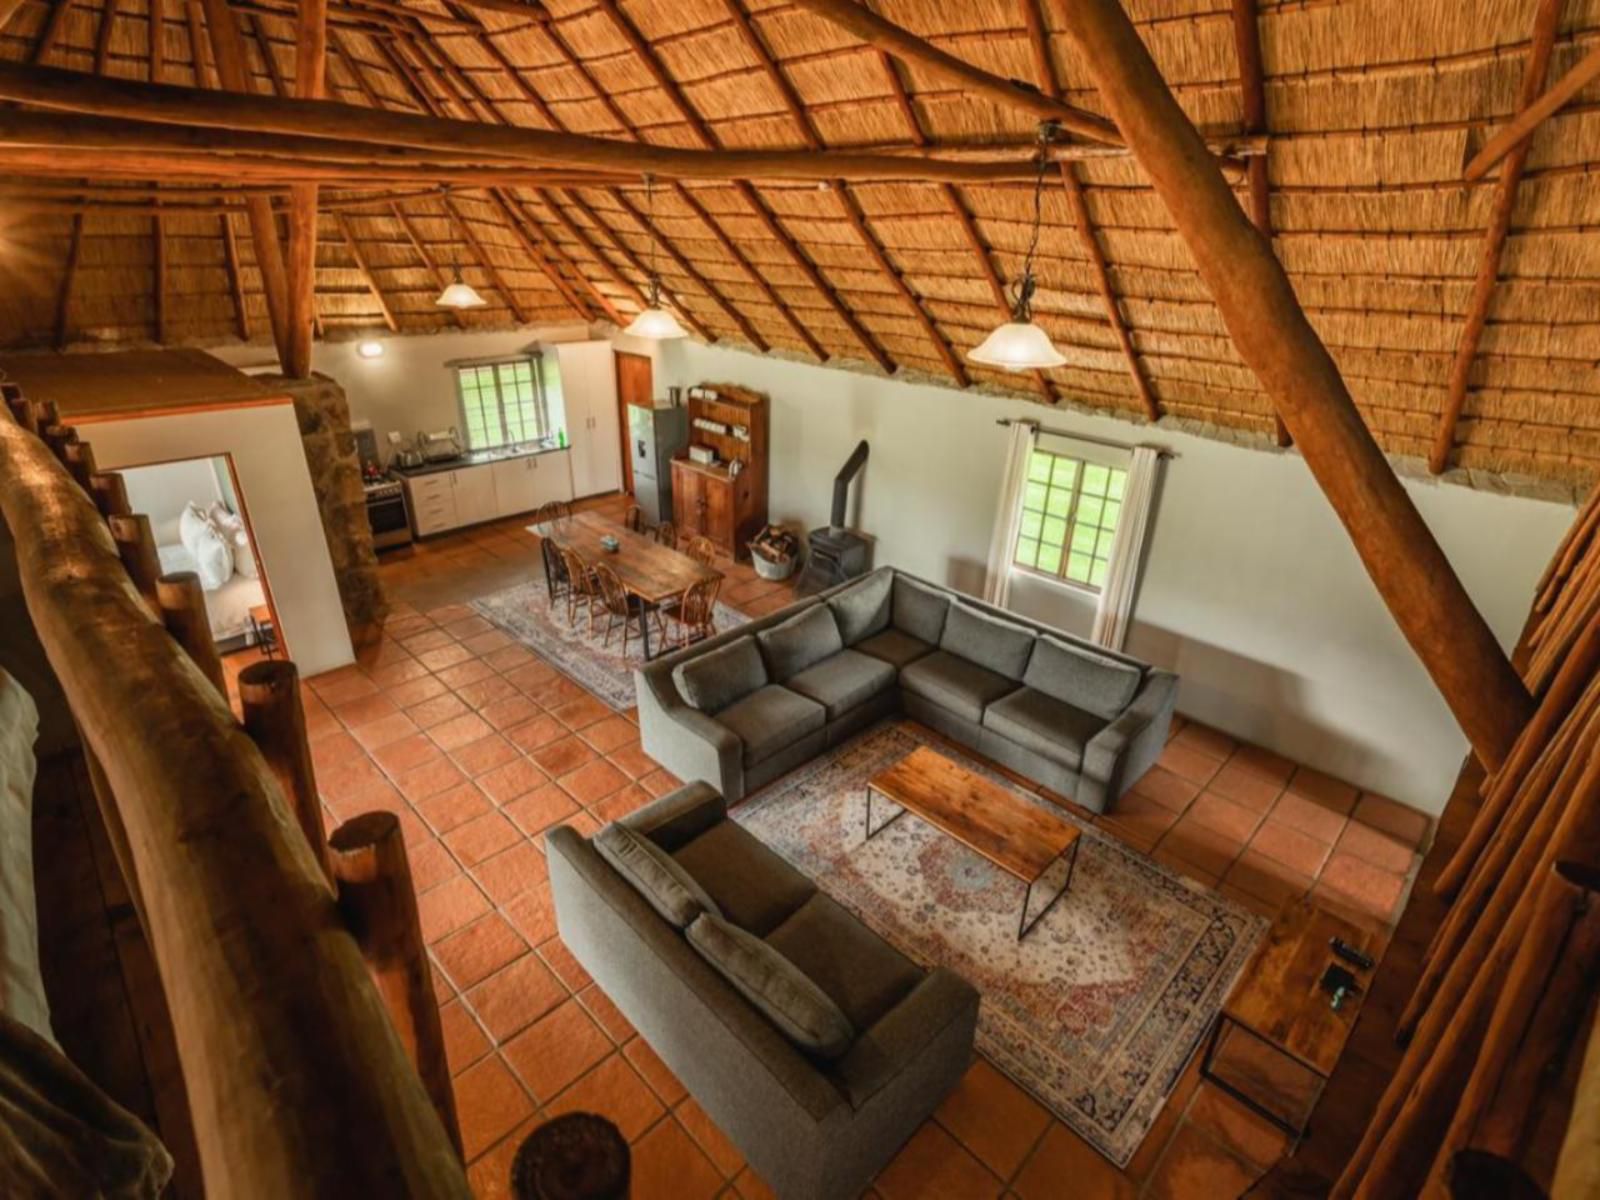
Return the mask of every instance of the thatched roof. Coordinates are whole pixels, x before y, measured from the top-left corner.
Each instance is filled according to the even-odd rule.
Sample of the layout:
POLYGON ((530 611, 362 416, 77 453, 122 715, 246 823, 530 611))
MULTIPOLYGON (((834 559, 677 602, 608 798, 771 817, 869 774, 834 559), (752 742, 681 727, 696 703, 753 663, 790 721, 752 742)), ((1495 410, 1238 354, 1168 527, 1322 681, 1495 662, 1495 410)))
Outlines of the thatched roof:
MULTIPOLYGON (((972 382, 1045 395, 1029 380, 965 365, 962 358, 1000 317, 994 285, 1016 277, 1029 236, 1029 183, 856 182, 843 189, 799 181, 657 183, 652 224, 640 181, 620 185, 455 189, 447 197, 425 181, 323 190, 316 290, 324 337, 385 327, 426 333, 456 321, 433 304, 441 273, 457 262, 492 305, 459 318, 470 327, 632 315, 656 235, 665 287, 709 339, 810 359, 952 379, 952 356, 972 382)), ((1462 164, 1516 108, 1536 1, 1261 0, 1272 219, 1277 252, 1382 446, 1392 455, 1424 458, 1437 427, 1496 184, 1462 182, 1462 164)), ((1034 119, 900 63, 792 4, 747 0, 550 0, 521 14, 442 0, 337 0, 328 70, 329 96, 345 102, 694 148, 807 147, 780 83, 793 90, 815 135, 827 148, 936 146, 1027 157, 1034 119)), ((56 337, 76 225, 80 226, 62 336, 69 342, 200 343, 268 336, 268 322, 239 192, 185 179, 168 185, 160 239, 153 234, 153 183, 62 176, 10 179, 0 264, 0 342, 49 345, 56 337)), ((1587 174, 1600 159, 1600 121, 1586 92, 1536 133, 1456 440, 1455 465, 1476 472, 1586 485, 1600 463, 1599 197, 1587 174)), ((1164 206, 1128 156, 1094 156, 1074 164, 1141 371, 1166 417, 1270 438, 1271 407, 1235 350, 1164 206)), ((1037 315, 1073 362, 1048 374, 1048 397, 1145 418, 1063 186, 1053 175, 1045 193, 1037 315)), ((1220 138, 1245 132, 1233 14, 1229 0, 1127 0, 1127 7, 1177 96, 1203 132, 1220 138)), ((150 0, 25 0, 0 32, 0 57, 136 79, 151 78, 150 0)), ((876 0, 881 15, 1003 78, 1038 79, 1021 0, 876 0)), ((236 0, 258 93, 292 92, 295 34, 290 0, 236 0)), ((199 4, 152 0, 162 16, 162 80, 215 87, 209 48, 197 73, 192 33, 204 29, 199 4)), ((1053 68, 1070 103, 1103 112, 1094 90, 1049 1, 1043 7, 1053 68)), ((1554 79, 1600 34, 1600 2, 1569 0, 1550 66, 1554 79)))

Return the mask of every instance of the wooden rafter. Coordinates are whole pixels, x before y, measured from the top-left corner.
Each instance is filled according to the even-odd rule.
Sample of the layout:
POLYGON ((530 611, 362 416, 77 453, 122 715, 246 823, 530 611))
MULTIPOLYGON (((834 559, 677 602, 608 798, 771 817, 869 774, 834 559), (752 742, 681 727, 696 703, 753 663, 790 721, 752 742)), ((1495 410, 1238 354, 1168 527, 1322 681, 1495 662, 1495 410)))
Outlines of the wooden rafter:
MULTIPOLYGON (((1162 413, 1139 358, 1121 310, 1105 255, 1099 241, 1081 184, 1071 163, 1063 162, 1057 166, 1073 214, 1074 222, 1109 323, 1123 356, 1138 397, 1148 419, 1153 422, 1160 420, 1162 413)), ((1053 96, 1060 93, 1060 81, 1049 49, 1048 32, 1039 0, 1021 0, 1037 76, 1044 91, 1053 96)))
POLYGON ((71 0, 53 0, 52 6, 30 53, 29 61, 34 64, 40 64, 53 49, 63 30, 68 13, 72 6, 71 0))
MULTIPOLYGON (((1258 0, 1232 0, 1236 55, 1238 60, 1245 132, 1254 136, 1267 133, 1265 74, 1260 45, 1258 0)), ((1246 177, 1252 223, 1269 243, 1274 239, 1270 201, 1270 180, 1267 157, 1264 153, 1247 160, 1246 177)), ((1280 415, 1274 410, 1272 417, 1275 442, 1281 447, 1288 447, 1293 441, 1280 415)))
POLYGON ((213 63, 208 65, 206 53, 210 41, 205 31, 199 0, 182 0, 182 6, 189 37, 195 88, 217 87, 220 83, 213 63))
POLYGON ((73 216, 67 254, 61 281, 58 289, 54 330, 54 343, 57 349, 64 348, 69 333, 73 287, 80 258, 84 217, 80 214, 73 216))
POLYGON ((163 345, 168 342, 170 330, 170 307, 168 291, 168 246, 163 215, 158 214, 152 217, 153 249, 152 269, 154 286, 153 293, 154 323, 157 343, 163 345))
POLYGON ((22 6, 25 0, 0 0, 0 30, 3 30, 12 17, 22 6))
POLYGON ((524 218, 520 217, 498 189, 490 189, 488 195, 491 203, 501 215, 508 228, 519 243, 530 260, 539 266, 559 292, 579 315, 586 321, 592 319, 593 314, 570 283, 560 274, 544 248, 535 243, 535 237, 524 224, 524 218))
MULTIPOLYGON (((834 287, 825 280, 816 266, 778 222, 757 190, 747 179, 736 179, 733 187, 771 236, 781 244, 812 285, 847 326, 885 373, 893 374, 898 367, 879 342, 844 303, 834 287)), ((597 0, 597 6, 608 18, 657 87, 666 95, 706 152, 719 152, 720 142, 715 133, 695 109, 654 50, 614 0, 597 0)))
MULTIPOLYGON (((295 183, 290 186, 286 275, 287 297, 287 334, 283 368, 288 377, 299 379, 310 377, 313 333, 316 315, 315 291, 318 223, 318 185, 314 183, 295 183)), ((299 0, 295 24, 296 44, 294 94, 299 99, 311 100, 322 99, 326 90, 328 27, 328 0, 299 0)), ((379 297, 391 329, 397 329, 391 312, 379 297)), ((339 218, 341 230, 346 228, 342 214, 339 218)))
POLYGON ((1522 106, 1517 115, 1489 140, 1467 165, 1463 173, 1464 180, 1473 181, 1484 178, 1495 165, 1525 143, 1541 123, 1560 109, 1600 75, 1600 45, 1589 52, 1553 85, 1522 106))
MULTIPOLYGON (((1479 264, 1452 366, 1429 458, 1431 473, 1440 474, 1448 467, 1470 383, 1472 368, 1487 321, 1530 144, 1525 140, 1513 149, 1500 170, 1479 264)), ((1518 109, 1525 111, 1536 101, 1544 84, 1565 0, 1540 0, 1522 80, 1518 109)))
MULTIPOLYGON (((450 276, 434 258, 431 252, 418 234, 410 218, 398 202, 391 201, 388 206, 391 215, 400 225, 414 251, 442 289, 450 284, 450 276)), ((461 309, 452 308, 448 310, 457 327, 464 328, 466 324, 461 309)))
POLYGON ((336 211, 333 216, 350 253, 368 289, 380 308, 385 323, 391 332, 399 332, 399 326, 392 310, 375 276, 350 227, 348 215, 341 211, 336 211))
POLYGON ((241 340, 248 342, 252 336, 242 281, 236 238, 230 214, 223 214, 219 219, 223 242, 225 267, 235 311, 236 322, 241 340))
POLYGON ((530 324, 530 318, 519 297, 505 282, 498 269, 470 225, 461 214, 453 196, 447 193, 443 197, 443 204, 457 230, 469 247, 480 266, 488 276, 492 285, 506 303, 519 323, 530 324))

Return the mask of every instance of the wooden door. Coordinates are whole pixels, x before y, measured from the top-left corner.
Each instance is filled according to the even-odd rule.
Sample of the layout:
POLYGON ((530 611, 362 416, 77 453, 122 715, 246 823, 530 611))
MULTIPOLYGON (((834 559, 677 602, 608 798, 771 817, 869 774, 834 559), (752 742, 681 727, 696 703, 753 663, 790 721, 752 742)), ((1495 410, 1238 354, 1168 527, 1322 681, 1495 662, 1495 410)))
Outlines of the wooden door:
POLYGON ((673 522, 681 535, 700 533, 704 502, 704 478, 699 472, 675 460, 673 466, 673 522))
POLYGON ((623 489, 634 494, 634 481, 631 456, 628 445, 629 431, 628 405, 651 409, 654 403, 652 363, 648 356, 616 351, 615 360, 618 395, 619 429, 619 442, 623 467, 623 489))
POLYGON ((703 525, 702 532, 731 554, 735 548, 735 524, 734 481, 707 480, 704 490, 703 525))

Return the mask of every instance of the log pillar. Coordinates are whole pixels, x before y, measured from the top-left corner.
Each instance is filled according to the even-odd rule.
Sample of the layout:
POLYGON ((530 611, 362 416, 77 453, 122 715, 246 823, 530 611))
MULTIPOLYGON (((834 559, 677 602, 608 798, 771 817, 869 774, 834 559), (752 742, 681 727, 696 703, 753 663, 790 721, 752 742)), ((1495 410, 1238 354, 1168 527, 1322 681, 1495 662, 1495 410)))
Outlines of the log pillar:
POLYGON ((121 561, 131 580, 153 614, 159 614, 160 608, 157 596, 157 581, 162 573, 152 529, 148 517, 143 514, 109 516, 108 524, 121 561))
POLYGON ((156 582, 157 601, 163 622, 170 633, 225 700, 227 695, 225 678, 205 607, 203 590, 197 573, 186 571, 160 575, 156 582))
POLYGON ((125 481, 120 472, 106 472, 90 475, 90 493, 102 515, 108 518, 115 516, 125 516, 131 513, 131 506, 128 498, 125 481))
POLYGON ((290 661, 278 660, 255 663, 241 671, 238 681, 244 728, 256 743, 286 797, 326 879, 334 881, 307 734, 297 666, 290 661))
MULTIPOLYGON (((283 361, 284 373, 292 379, 310 378, 315 311, 315 272, 316 264, 318 185, 314 183, 294 183, 290 188, 287 280, 287 325, 283 361)), ((301 99, 322 99, 325 91, 327 31, 327 0, 299 0, 297 30, 295 96, 301 99)))
POLYGON ((1432 678, 1483 765, 1492 770, 1503 761, 1534 708, 1529 694, 1365 424, 1333 361, 1312 327, 1270 245, 1245 215, 1200 136, 1172 95, 1118 0, 1079 0, 1060 9, 1061 17, 1129 147, 1161 195, 1243 359, 1256 375, 1342 523, 1386 605, 1432 678))
POLYGON ((64 445, 64 464, 76 483, 93 499, 95 495, 93 488, 93 478, 98 471, 93 451, 90 444, 73 439, 64 445))
POLYGON ((329 851, 338 890, 339 905, 402 1043, 459 1154, 462 1144, 436 999, 404 843, 398 820, 392 812, 378 811, 356 817, 338 827, 329 840, 329 851))

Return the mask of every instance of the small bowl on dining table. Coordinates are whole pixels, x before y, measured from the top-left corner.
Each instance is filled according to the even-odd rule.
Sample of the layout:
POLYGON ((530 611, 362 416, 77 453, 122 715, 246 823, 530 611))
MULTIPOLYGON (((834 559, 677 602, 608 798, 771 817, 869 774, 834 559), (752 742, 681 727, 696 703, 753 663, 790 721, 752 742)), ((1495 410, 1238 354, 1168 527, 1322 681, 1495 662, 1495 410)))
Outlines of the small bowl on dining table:
POLYGON ((603 549, 610 553, 615 553, 619 551, 621 544, 619 539, 611 535, 604 535, 599 539, 599 543, 603 549))

